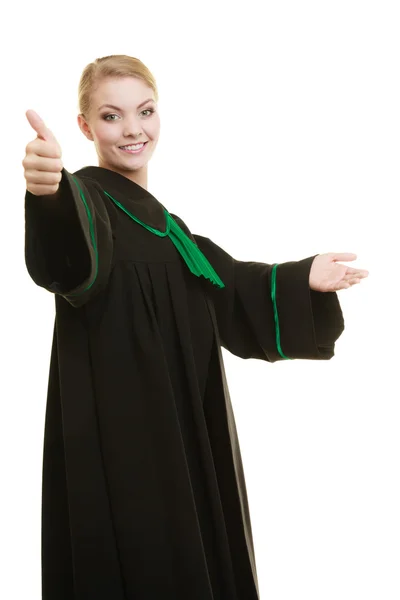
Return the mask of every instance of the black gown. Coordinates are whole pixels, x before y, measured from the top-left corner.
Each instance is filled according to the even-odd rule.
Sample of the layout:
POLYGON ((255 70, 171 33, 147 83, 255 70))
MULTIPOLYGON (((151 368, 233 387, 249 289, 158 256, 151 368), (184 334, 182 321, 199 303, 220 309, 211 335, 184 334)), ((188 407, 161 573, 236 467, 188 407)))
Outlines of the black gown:
MULTIPOLYGON (((164 206, 148 191, 119 174, 99 167, 85 167, 73 175, 63 169, 58 201, 25 193, 25 253, 27 269, 35 283, 55 294, 56 314, 45 421, 42 493, 42 599, 47 600, 257 600, 259 596, 248 502, 235 422, 224 372, 221 346, 240 357, 273 362, 284 359, 278 350, 271 287, 272 264, 237 261, 208 239, 197 235, 192 237, 226 286, 222 290, 206 279, 192 274, 169 237, 158 237, 131 218, 103 192, 107 192, 144 223, 161 231, 165 230, 164 206)), ((334 355, 334 343, 345 328, 337 294, 310 291, 308 278, 314 256, 299 261, 282 263, 276 269, 276 305, 279 317, 281 348, 286 358, 329 359, 334 355)), ((178 217, 174 217, 189 237, 191 233, 178 217)))

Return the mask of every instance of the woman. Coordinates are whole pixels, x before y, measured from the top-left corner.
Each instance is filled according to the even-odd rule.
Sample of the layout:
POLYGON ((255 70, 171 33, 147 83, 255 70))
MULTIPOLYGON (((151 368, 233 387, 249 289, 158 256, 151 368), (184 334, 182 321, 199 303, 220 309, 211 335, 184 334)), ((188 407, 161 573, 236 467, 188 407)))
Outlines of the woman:
POLYGON ((83 134, 96 145, 99 167, 85 167, 72 175, 62 165, 60 148, 54 136, 37 114, 28 110, 27 117, 38 137, 27 146, 24 162, 26 184, 26 265, 34 282, 55 294, 56 317, 46 413, 43 472, 42 551, 43 599, 48 600, 252 600, 258 598, 257 577, 247 496, 235 423, 224 373, 221 345, 241 358, 256 358, 270 362, 287 359, 330 359, 344 326, 336 291, 354 285, 369 273, 336 263, 357 258, 351 254, 324 254, 278 265, 237 261, 208 239, 192 234, 181 219, 170 214, 147 189, 148 163, 156 147, 160 131, 155 78, 139 60, 125 56, 111 56, 96 60, 85 68, 80 81, 78 123, 83 134))

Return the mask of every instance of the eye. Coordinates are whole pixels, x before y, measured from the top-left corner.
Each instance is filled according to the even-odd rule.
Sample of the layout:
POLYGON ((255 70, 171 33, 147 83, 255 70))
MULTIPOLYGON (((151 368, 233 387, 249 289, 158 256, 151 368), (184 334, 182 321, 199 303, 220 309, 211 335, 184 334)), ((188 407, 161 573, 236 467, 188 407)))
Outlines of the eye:
MULTIPOLYGON (((115 120, 120 117, 114 113, 112 114, 108 114, 103 116, 102 118, 107 121, 115 121, 115 120)), ((155 110, 151 108, 150 108, 142 111, 142 115, 144 113, 150 113, 150 114, 143 115, 147 117, 150 116, 155 112, 155 110)))

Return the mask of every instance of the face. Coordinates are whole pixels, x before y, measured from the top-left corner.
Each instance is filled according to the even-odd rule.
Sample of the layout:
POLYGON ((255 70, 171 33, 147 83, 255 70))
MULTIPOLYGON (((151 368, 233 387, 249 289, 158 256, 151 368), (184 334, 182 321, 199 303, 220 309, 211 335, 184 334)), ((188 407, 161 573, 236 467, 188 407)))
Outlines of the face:
POLYGON ((78 115, 78 123, 85 136, 94 142, 99 160, 99 166, 115 171, 127 177, 132 176, 136 180, 141 171, 146 171, 148 162, 154 151, 158 141, 160 130, 160 121, 153 90, 142 80, 132 77, 105 78, 97 85, 91 96, 91 103, 90 114, 85 117, 78 115), (144 143, 143 148, 136 148, 137 143, 144 143))

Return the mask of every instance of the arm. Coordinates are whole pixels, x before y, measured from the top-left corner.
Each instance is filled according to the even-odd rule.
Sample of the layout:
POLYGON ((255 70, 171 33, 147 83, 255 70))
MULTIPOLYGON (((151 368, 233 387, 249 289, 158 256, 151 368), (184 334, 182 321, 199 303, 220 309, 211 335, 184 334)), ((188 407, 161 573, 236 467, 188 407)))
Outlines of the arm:
POLYGON ((275 306, 272 297, 272 283, 273 265, 262 263, 237 261, 210 240, 201 236, 194 236, 196 242, 225 284, 224 289, 207 286, 215 307, 222 346, 234 354, 243 358, 256 358, 272 362, 286 358, 299 359, 328 360, 334 356, 334 344, 344 330, 343 316, 336 292, 321 293, 310 289, 309 276, 314 256, 295 262, 280 263, 276 268, 276 283, 275 306))
POLYGON ((78 179, 63 168, 62 177, 58 191, 54 195, 36 196, 27 191, 25 197, 25 259, 28 272, 35 283, 53 293, 61 295, 71 304, 77 307, 84 304, 106 286, 110 272, 113 249, 113 240, 107 211, 100 190, 95 183, 78 179))

